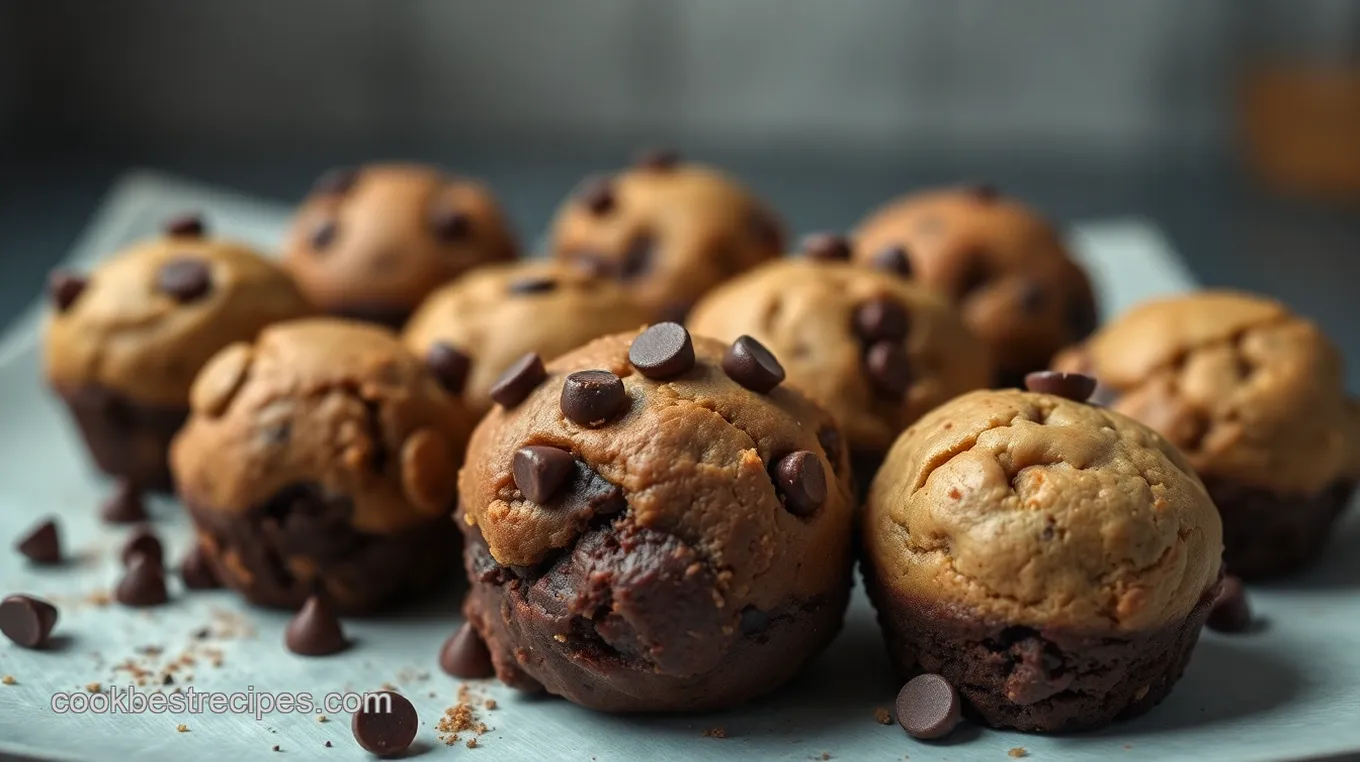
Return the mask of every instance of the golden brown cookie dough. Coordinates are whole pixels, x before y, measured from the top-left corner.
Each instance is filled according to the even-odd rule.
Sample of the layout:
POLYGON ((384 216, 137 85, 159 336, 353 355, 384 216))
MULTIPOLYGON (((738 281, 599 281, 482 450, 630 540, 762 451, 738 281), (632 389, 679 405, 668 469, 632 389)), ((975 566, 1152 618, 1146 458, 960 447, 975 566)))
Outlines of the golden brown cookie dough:
POLYGON ((407 352, 388 329, 350 321, 322 318, 283 323, 265 330, 254 344, 236 343, 215 356, 193 385, 193 415, 172 446, 171 461, 179 494, 195 521, 202 546, 222 579, 254 603, 295 608, 318 589, 341 611, 366 611, 432 584, 449 567, 457 473, 474 420, 459 399, 446 393, 423 363, 407 352))
POLYGON ((1360 469, 1360 412, 1344 390, 1342 358, 1317 326, 1269 298, 1228 291, 1206 291, 1148 302, 1126 313, 1083 344, 1055 358, 1055 368, 1095 374, 1111 407, 1156 429, 1184 452, 1213 495, 1224 518, 1228 564, 1233 574, 1254 578, 1274 576, 1316 559, 1336 517, 1347 503, 1360 469))
POLYGON ((433 293, 412 317, 403 332, 403 341, 414 354, 425 358, 437 343, 461 355, 463 370, 450 373, 452 385, 478 417, 491 408, 490 388, 503 371, 528 351, 551 359, 600 336, 642 326, 648 320, 627 289, 611 279, 597 277, 560 263, 540 261, 482 268, 433 293))
POLYGON ((677 162, 672 154, 649 154, 632 167, 609 177, 586 181, 560 209, 551 229, 550 250, 555 257, 587 270, 610 275, 627 284, 653 319, 679 319, 710 288, 733 276, 783 253, 783 227, 779 219, 744 187, 715 169, 695 164, 677 162))
MULTIPOLYGON (((674 323, 599 339, 548 364, 547 373, 520 401, 493 409, 475 431, 460 479, 460 510, 466 539, 465 562, 472 584, 464 612, 489 645, 499 678, 518 689, 547 691, 592 708, 610 711, 706 710, 726 707, 779 686, 835 636, 848 598, 852 501, 847 456, 829 459, 819 440, 838 435, 833 418, 794 390, 780 384, 766 393, 754 392, 728 375, 722 363, 729 346, 711 339, 692 337, 674 323)), ((738 374, 749 385, 755 376, 748 370, 738 374)))
POLYGON ((921 670, 946 675, 988 724, 1029 730, 1069 730, 1099 726, 1118 716, 1142 712, 1163 698, 1186 664, 1219 582, 1222 538, 1218 513, 1185 457, 1155 432, 1106 408, 1049 395, 1010 390, 969 392, 927 414, 903 434, 890 451, 870 493, 863 519, 866 576, 896 667, 906 676, 921 670))
POLYGON ((170 439, 186 417, 191 383, 199 370, 214 353, 231 342, 250 340, 268 324, 309 314, 310 308, 285 272, 243 245, 207 236, 200 219, 189 217, 173 221, 169 232, 120 252, 85 276, 69 272, 54 273, 50 283, 53 310, 44 335, 44 370, 49 385, 65 400, 100 469, 146 488, 169 489, 166 450, 170 439))
POLYGON ((325 312, 398 327, 432 290, 473 268, 490 263, 510 261, 517 257, 517 245, 498 205, 487 188, 475 180, 452 176, 432 167, 402 164, 373 164, 353 170, 336 170, 322 178, 298 211, 286 244, 285 264, 308 297, 325 312))
POLYGON ((997 371, 1000 386, 1020 386, 1026 372, 1045 368, 1056 351, 1087 336, 1096 326, 1097 314, 1091 287, 1082 269, 1071 260, 1057 230, 1028 207, 985 186, 943 189, 910 194, 890 202, 863 219, 854 233, 854 260, 862 264, 893 269, 903 254, 909 263, 910 277, 938 291, 958 304, 966 323, 989 345, 997 371))

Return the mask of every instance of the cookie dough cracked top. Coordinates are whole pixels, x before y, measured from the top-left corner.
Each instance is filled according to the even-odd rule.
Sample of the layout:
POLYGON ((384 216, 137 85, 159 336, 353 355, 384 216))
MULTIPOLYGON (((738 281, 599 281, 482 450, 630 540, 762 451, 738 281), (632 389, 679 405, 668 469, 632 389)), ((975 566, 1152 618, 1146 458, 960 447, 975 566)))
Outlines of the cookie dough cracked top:
POLYGON ((451 513, 455 503, 457 468, 461 463, 467 437, 475 421, 458 399, 446 393, 421 362, 409 354, 388 329, 343 320, 319 318, 282 323, 265 330, 254 344, 236 343, 215 356, 193 385, 191 418, 172 445, 171 461, 180 495, 200 508, 244 514, 257 509, 286 487, 314 483, 326 493, 349 496, 353 503, 352 525, 360 532, 387 533, 451 513))
POLYGON ((135 245, 97 267, 88 277, 59 272, 52 280, 54 310, 46 329, 44 361, 47 378, 54 386, 71 391, 94 386, 117 392, 138 403, 185 407, 194 376, 215 352, 234 341, 250 340, 270 323, 305 316, 311 309, 285 272, 243 245, 204 236, 201 221, 186 217, 164 236, 135 245))
POLYGON ((897 434, 927 411, 959 393, 990 385, 992 371, 985 348, 943 299, 900 277, 836 262, 802 259, 769 263, 716 289, 697 306, 688 323, 693 332, 729 342, 746 333, 765 345, 779 358, 791 382, 829 410, 839 420, 853 449, 880 454, 888 449, 897 434))
POLYGON ((1008 390, 971 392, 927 414, 896 441, 870 492, 865 514, 865 543, 883 587, 916 605, 937 606, 959 615, 1020 625, 1069 627, 1087 631, 1133 631, 1153 629, 1184 618, 1219 575, 1223 534, 1218 513, 1187 460, 1157 433, 1106 408, 1047 395, 1008 390))
POLYGON ((678 319, 711 287, 783 252, 783 234, 780 220, 746 189, 718 171, 701 165, 676 163, 673 156, 648 156, 635 167, 612 176, 588 181, 563 205, 552 226, 550 249, 556 257, 593 272, 601 272, 625 282, 654 319, 678 319))
POLYGON ((890 202, 862 220, 854 234, 854 261, 871 266, 900 270, 899 257, 905 255, 912 278, 944 294, 958 305, 967 324, 987 343, 1003 382, 1017 385, 1025 372, 1044 368, 1056 351, 1087 336, 1096 327, 1097 315, 1091 287, 1082 269, 1071 260, 1057 231, 1034 211, 987 186, 930 191, 911 195, 890 202))
POLYGON ((480 269, 430 295, 404 328, 403 343, 420 357, 428 356, 437 343, 445 345, 437 351, 451 355, 447 361, 458 365, 447 378, 454 392, 460 393, 473 412, 479 416, 491 408, 490 388, 499 375, 524 353, 533 352, 550 359, 603 335, 640 327, 647 322, 646 316, 624 287, 610 279, 594 277, 575 268, 552 262, 528 262, 480 269))
POLYGON ((337 170, 322 178, 297 213, 286 246, 285 263, 307 296, 325 312, 375 319, 395 325, 432 290, 476 266, 515 259, 517 246, 492 193, 478 181, 449 175, 429 166, 379 163, 354 170, 337 170))
POLYGON ((1202 477, 1228 479, 1285 493, 1314 493, 1337 480, 1360 477, 1360 409, 1344 394, 1342 358, 1315 324, 1289 312, 1285 306, 1268 298, 1227 291, 1209 291, 1144 303, 1119 318, 1083 344, 1055 358, 1055 368, 1095 374, 1112 408, 1154 427, 1185 452, 1202 477))
MULTIPOLYGON (((509 409, 497 406, 475 430, 459 481, 463 519, 480 531, 497 563, 532 567, 573 544, 596 516, 625 510, 632 525, 674 537, 697 553, 718 581, 712 597, 733 625, 744 603, 766 612, 795 598, 826 596, 829 586, 842 583, 849 554, 852 502, 847 453, 827 453, 818 439, 837 440, 833 418, 797 392, 780 384, 767 393, 754 392, 729 377, 722 364, 729 347, 712 339, 693 337, 691 354, 685 353, 688 337, 677 324, 664 324, 650 328, 650 353, 633 348, 636 332, 601 338, 548 364, 546 377, 509 409), (603 371, 585 380, 571 374, 590 370, 603 371), (582 396, 583 387, 597 392, 582 396)), ((748 384, 764 377, 743 365, 736 372, 748 384)))

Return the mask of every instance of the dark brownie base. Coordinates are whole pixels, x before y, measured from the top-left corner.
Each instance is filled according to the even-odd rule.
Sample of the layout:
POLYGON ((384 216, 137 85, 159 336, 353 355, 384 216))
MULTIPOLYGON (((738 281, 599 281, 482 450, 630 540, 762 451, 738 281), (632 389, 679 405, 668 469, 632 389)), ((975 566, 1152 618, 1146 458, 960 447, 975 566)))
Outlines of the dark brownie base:
POLYGON ((1188 663, 1218 587, 1211 586, 1184 620, 1156 630, 1129 634, 1099 634, 991 623, 969 618, 966 613, 915 600, 882 589, 866 574, 870 595, 875 604, 893 665, 903 680, 921 673, 940 673, 958 689, 965 702, 965 715, 993 727, 1042 732, 1091 730, 1116 720, 1142 715, 1166 697, 1188 663))
POLYGON ((1357 485, 1352 481, 1339 481, 1313 495, 1282 495, 1260 488, 1220 479, 1208 478, 1204 482, 1222 517, 1225 549, 1224 557, 1228 572, 1245 580, 1257 581, 1276 578, 1309 566, 1321 556, 1336 520, 1348 505, 1357 485))
POLYGON ((281 491, 273 500, 243 515, 203 507, 186 496, 184 502, 196 524, 200 542, 220 579, 255 605, 295 610, 312 594, 326 595, 338 613, 349 615, 367 613, 404 600, 447 579, 458 558, 458 533, 450 518, 435 519, 395 533, 379 535, 356 532, 350 523, 352 505, 347 498, 324 496, 312 485, 297 485, 281 491))
POLYGON ((143 404, 101 387, 94 386, 71 390, 58 389, 57 393, 64 400, 98 468, 110 475, 128 480, 141 489, 168 492, 173 490, 173 482, 168 465, 168 450, 171 440, 183 425, 189 413, 188 406, 156 406, 143 404))
POLYGON ((508 685, 524 691, 546 691, 588 708, 611 712, 677 712, 725 709, 779 687, 831 641, 841 626, 850 588, 849 568, 843 583, 814 600, 793 601, 766 613, 749 606, 737 613, 716 604, 713 573, 691 549, 670 535, 636 527, 626 518, 596 522, 571 547, 533 569, 503 567, 492 558, 477 528, 465 526, 465 565, 472 585, 463 612, 488 644, 498 678, 508 685))

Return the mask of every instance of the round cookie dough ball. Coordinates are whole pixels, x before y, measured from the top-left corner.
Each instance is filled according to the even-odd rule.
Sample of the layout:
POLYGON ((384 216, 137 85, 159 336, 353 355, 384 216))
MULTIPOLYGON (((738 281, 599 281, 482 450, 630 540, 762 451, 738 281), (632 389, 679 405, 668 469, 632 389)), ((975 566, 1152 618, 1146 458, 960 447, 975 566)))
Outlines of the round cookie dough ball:
POLYGON ((646 315, 621 284, 555 262, 526 262, 517 264, 482 268, 433 293, 412 317, 404 330, 403 343, 418 356, 428 358, 432 367, 443 368, 446 387, 461 397, 478 417, 491 408, 490 388, 504 370, 529 351, 551 359, 598 337, 646 325, 646 315))
POLYGON ((319 318, 278 324, 265 330, 254 344, 237 343, 221 351, 205 368, 193 385, 193 414, 172 445, 171 460, 179 495, 196 524, 200 546, 222 580, 257 605, 296 608, 311 594, 322 593, 340 613, 365 612, 423 589, 445 576, 457 557, 449 552, 458 535, 450 518, 456 502, 456 476, 474 420, 459 399, 445 392, 431 371, 403 348, 393 333, 381 327, 337 319, 319 318))
POLYGON ((326 313, 399 327, 427 295, 442 284, 484 264, 514 260, 518 247, 497 203, 485 186, 474 180, 448 175, 433 167, 381 163, 352 170, 336 170, 322 178, 297 213, 286 243, 285 265, 311 301, 326 313))
POLYGON ((545 690, 596 710, 630 712, 717 710, 772 690, 794 674, 839 631, 850 588, 852 499, 846 455, 831 460, 820 442, 839 435, 834 419, 799 393, 780 384, 760 393, 746 387, 765 377, 748 366, 731 378, 723 367, 728 346, 664 322, 645 331, 601 338, 543 367, 527 362, 503 381, 499 405, 477 426, 459 482, 461 526, 465 534, 465 563, 472 585, 463 611, 489 647, 498 677, 519 690, 545 690))
POLYGON ((66 271, 53 272, 48 286, 53 309, 44 335, 44 365, 47 382, 65 402, 98 468, 139 488, 168 490, 172 487, 166 457, 170 440, 188 415, 190 385, 199 370, 216 351, 236 341, 249 341, 269 323, 305 316, 311 309, 285 272, 243 245, 208 237, 201 219, 190 216, 170 221, 163 236, 138 243, 97 266, 88 276, 66 271))
POLYGON ((586 181, 560 209, 551 229, 550 250, 554 256, 589 271, 609 275, 627 284, 653 319, 679 320, 704 293, 724 280, 783 253, 783 232, 780 220, 746 189, 727 176, 706 166, 678 163, 672 154, 657 153, 644 156, 635 166, 610 177, 586 181))
POLYGON ((992 371, 985 346, 965 326, 947 301, 920 286, 895 276, 839 262, 804 258, 768 263, 717 288, 696 306, 687 325, 696 333, 729 342, 747 334, 777 355, 791 383, 830 411, 841 425, 854 458, 856 476, 867 484, 878 462, 899 433, 928 410, 965 391, 990 386, 992 371))
POLYGON ((1226 291, 1207 291, 1148 302, 1126 313, 1085 342, 1055 358, 1055 368, 1092 374, 1102 383, 1097 396, 1118 411, 1151 426, 1182 450, 1203 480, 1223 517, 1227 566, 1232 574, 1249 579, 1273 577, 1305 566, 1320 556, 1335 519, 1348 503, 1360 471, 1360 410, 1345 393, 1342 357, 1315 325, 1268 298, 1226 291))
POLYGON ((1057 230, 1030 209, 987 186, 938 190, 909 195, 888 203, 861 222, 854 234, 854 259, 859 263, 898 272, 909 271, 909 276, 955 301, 968 325, 988 344, 996 369, 999 386, 1022 386, 1025 373, 1045 368, 1056 351, 1087 336, 1096 327, 1097 313, 1092 290, 1083 269, 1070 259, 1057 230))
POLYGON ((973 713, 989 725, 1031 731, 1063 731, 1093 728, 1146 711, 1164 698, 1186 665, 1219 586, 1222 538, 1218 512, 1184 456, 1153 431, 1109 409, 1048 394, 1005 390, 970 392, 928 413, 894 443, 873 485, 863 515, 864 573, 895 666, 904 678, 919 672, 942 674, 958 689, 973 713))

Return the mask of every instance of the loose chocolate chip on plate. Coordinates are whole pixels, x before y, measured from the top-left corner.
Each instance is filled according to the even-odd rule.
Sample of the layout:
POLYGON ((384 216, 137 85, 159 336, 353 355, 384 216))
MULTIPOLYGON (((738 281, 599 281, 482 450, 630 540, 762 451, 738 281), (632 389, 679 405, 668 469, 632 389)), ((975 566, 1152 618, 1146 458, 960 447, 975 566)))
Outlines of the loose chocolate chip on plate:
POLYGON ((49 295, 57 310, 63 312, 69 309, 85 289, 88 283, 87 279, 83 276, 67 270, 55 270, 50 273, 48 279, 48 289, 49 295))
POLYGON ((507 408, 513 407, 521 402, 546 378, 546 371, 539 355, 533 352, 524 355, 504 371, 490 389, 489 396, 496 403, 507 408))
POLYGON ((522 447, 514 453, 512 465, 512 474, 515 484, 528 500, 539 504, 546 503, 565 482, 575 469, 575 459, 571 453, 556 447, 539 445, 522 447))
POLYGON ((436 342, 427 349, 425 360, 427 366, 443 388, 457 396, 463 392, 471 366, 471 359, 464 353, 447 342, 436 342))
POLYGON ((777 463, 774 476, 777 488, 784 497, 786 509, 795 515, 804 516, 811 514, 823 505, 827 496, 827 482, 825 472, 820 459, 815 453, 805 450, 799 450, 785 456, 777 463))
POLYGON ((132 523, 145 520, 147 516, 140 489, 129 480, 120 480, 117 485, 113 494, 109 496, 101 506, 100 515, 103 520, 110 523, 132 523))
POLYGON ((314 193, 339 195, 349 192, 357 182, 358 176, 358 171, 352 168, 340 168, 330 170, 321 176, 313 185, 314 193))
POLYGON ((810 259, 822 261, 846 261, 850 259, 851 251, 849 243, 845 237, 832 233, 823 232, 811 234, 803 238, 800 249, 804 256, 810 259))
POLYGON ((211 270, 206 262, 195 257, 183 256, 171 260, 163 264, 159 269, 156 276, 157 289, 182 303, 187 303, 201 298, 211 290, 212 284, 211 270))
POLYGON ((514 280, 509 284, 508 289, 509 293, 523 295, 545 293, 555 290, 558 284, 556 280, 549 276, 528 276, 514 280))
POLYGON ((192 590, 203 590, 216 589, 222 587, 212 563, 202 545, 195 544, 180 562, 179 573, 185 587, 192 590))
POLYGON ((872 259, 872 266, 879 270, 909 277, 912 273, 912 266, 906 249, 899 245, 889 245, 875 254, 872 259))
POLYGON ((202 217, 196 214, 187 214, 172 218, 165 223, 163 229, 166 235, 173 237, 199 238, 205 235, 206 227, 202 217))
POLYGON ((34 528, 16 544, 16 550, 35 564, 44 565, 52 565, 60 563, 62 559, 62 552, 59 532, 55 519, 47 519, 34 528))
POLYGON ((653 379, 664 379, 684 373, 692 369, 695 363, 695 355, 690 335, 684 327, 675 322, 663 322, 651 326, 634 339, 629 349, 629 360, 645 377, 653 379))
POLYGON ((322 251, 328 248, 334 241, 338 232, 338 225, 334 220, 326 219, 317 223, 313 229, 310 236, 310 244, 312 249, 316 251, 322 251))
POLYGON ((1252 624, 1252 614, 1243 584, 1239 578, 1229 575, 1224 578, 1220 591, 1211 608, 1207 621, 1208 628, 1219 632, 1236 634, 1250 631, 1252 624))
POLYGON ((607 214, 615 208, 617 201, 611 181, 607 178, 594 178, 583 184, 579 192, 579 201, 593 214, 598 216, 607 214))
POLYGON ((417 712, 409 700, 395 691, 381 691, 366 694, 359 710, 352 715, 351 730, 356 742, 367 751, 378 756, 391 756, 406 750, 415 738, 419 725, 417 712))
POLYGON ((768 393, 785 379, 785 371, 774 355, 763 345, 752 337, 743 335, 733 342, 726 351, 722 360, 722 368, 731 379, 747 389, 762 394, 768 393))
POLYGON ((865 356, 865 365, 871 384, 878 393, 888 398, 897 398, 904 394, 911 385, 911 369, 910 360, 905 350, 896 341, 881 341, 870 346, 865 356))
POLYGON ((431 231, 438 240, 445 242, 453 242, 467 238, 471 231, 471 217, 465 212, 457 210, 437 209, 431 213, 429 222, 431 231))
POLYGON ((877 298, 861 304, 854 313, 854 329, 857 336, 869 343, 880 341, 899 341, 907 336, 910 327, 908 312, 900 303, 887 298, 877 298))
POLYGON ((344 650, 348 645, 339 620, 327 602, 321 596, 313 595, 306 599, 303 605, 286 626, 284 639, 286 647, 293 653, 306 656, 322 656, 334 654, 344 650))
POLYGON ((482 679, 494 676, 494 668, 489 651, 483 640, 470 623, 465 622, 442 646, 439 657, 439 663, 442 670, 452 676, 464 679, 482 679))
POLYGON ((627 393, 621 380, 611 372, 604 370, 588 370, 575 372, 567 376, 560 397, 560 408, 567 418, 582 426, 598 426, 612 419, 627 401, 627 393))
POLYGON ((139 555, 145 556, 157 566, 163 565, 164 560, 163 545, 151 527, 143 526, 136 529, 123 546, 120 556, 122 562, 125 566, 129 564, 133 558, 139 555))
POLYGON ((937 674, 924 674, 911 679, 899 692, 895 706, 897 721, 910 736, 920 739, 938 739, 950 733, 961 721, 961 703, 958 693, 945 678, 937 674))
POLYGON ((1036 371, 1026 374, 1025 379, 1026 389, 1031 392, 1049 394, 1077 401, 1087 401, 1096 389, 1096 379, 1088 375, 1053 371, 1036 371))
POLYGON ((50 603, 42 599, 22 594, 6 596, 0 603, 0 631, 13 642, 24 648, 40 648, 46 644, 58 618, 58 610, 50 603))
POLYGON ((121 604, 132 607, 148 607, 164 604, 169 600, 162 566, 149 557, 137 554, 130 559, 124 575, 115 588, 115 600, 121 604))
POLYGON ((650 148, 639 153, 634 163, 635 168, 650 171, 668 171, 674 169, 679 161, 679 153, 673 149, 659 148, 650 148))

